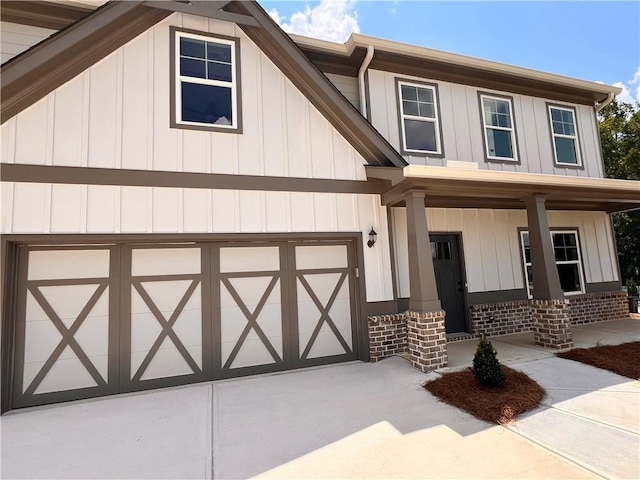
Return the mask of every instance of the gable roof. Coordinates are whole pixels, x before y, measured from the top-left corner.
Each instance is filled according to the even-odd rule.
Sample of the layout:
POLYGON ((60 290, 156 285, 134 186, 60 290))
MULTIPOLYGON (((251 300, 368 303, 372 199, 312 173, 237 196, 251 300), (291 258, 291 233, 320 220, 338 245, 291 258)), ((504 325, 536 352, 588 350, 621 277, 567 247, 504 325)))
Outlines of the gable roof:
POLYGON ((106 56, 176 11, 236 22, 245 33, 274 63, 362 156, 371 165, 403 167, 407 164, 402 157, 309 60, 289 37, 255 1, 236 1, 194 0, 188 4, 175 1, 112 1, 16 57, 2 66, 0 79, 1 123, 13 117, 106 56))

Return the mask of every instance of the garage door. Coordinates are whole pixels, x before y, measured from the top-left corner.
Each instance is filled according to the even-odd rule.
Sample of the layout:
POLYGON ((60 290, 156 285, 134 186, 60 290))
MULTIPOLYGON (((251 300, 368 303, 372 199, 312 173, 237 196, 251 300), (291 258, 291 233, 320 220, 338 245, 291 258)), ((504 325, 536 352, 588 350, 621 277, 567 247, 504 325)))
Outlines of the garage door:
POLYGON ((358 359, 356 283, 353 241, 336 241, 213 243, 83 246, 21 246, 19 259, 12 400, 14 408, 182 384, 358 359))

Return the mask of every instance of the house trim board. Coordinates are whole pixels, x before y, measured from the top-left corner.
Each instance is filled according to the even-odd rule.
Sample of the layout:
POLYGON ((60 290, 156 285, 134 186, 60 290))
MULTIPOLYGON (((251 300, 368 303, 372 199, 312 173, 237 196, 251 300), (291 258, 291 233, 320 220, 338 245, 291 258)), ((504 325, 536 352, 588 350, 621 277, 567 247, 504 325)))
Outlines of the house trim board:
POLYGON ((12 182, 125 186, 162 187, 207 189, 248 190, 294 192, 380 194, 388 189, 388 182, 376 179, 363 181, 313 178, 239 175, 180 172, 82 167, 52 166, 3 163, 0 172, 0 180, 4 182, 12 182))
POLYGON ((21 1, 11 1, 3 0, 0 5, 1 18, 3 22, 8 22, 50 29, 61 29, 85 17, 93 11, 93 8, 73 5, 64 5, 50 2, 38 1, 29 2, 21 1))

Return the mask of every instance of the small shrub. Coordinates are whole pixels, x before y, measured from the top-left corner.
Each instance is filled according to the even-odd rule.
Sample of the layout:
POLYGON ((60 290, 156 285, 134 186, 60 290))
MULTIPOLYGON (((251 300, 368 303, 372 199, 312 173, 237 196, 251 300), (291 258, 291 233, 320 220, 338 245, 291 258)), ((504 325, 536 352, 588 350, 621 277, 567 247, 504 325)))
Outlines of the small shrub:
POLYGON ((486 339, 485 335, 483 334, 478 345, 473 361, 473 366, 472 371, 477 381, 482 384, 492 387, 499 387, 504 383, 506 376, 497 358, 497 353, 490 341, 486 339))

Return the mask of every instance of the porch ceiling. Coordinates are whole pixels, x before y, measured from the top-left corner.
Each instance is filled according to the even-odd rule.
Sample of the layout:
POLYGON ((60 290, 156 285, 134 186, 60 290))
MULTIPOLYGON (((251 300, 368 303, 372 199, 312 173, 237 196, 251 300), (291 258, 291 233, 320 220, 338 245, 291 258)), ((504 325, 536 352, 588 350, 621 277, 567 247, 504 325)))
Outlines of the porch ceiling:
POLYGON ((431 207, 515 209, 525 209, 524 199, 533 196, 543 196, 546 200, 546 208, 550 210, 572 210, 617 212, 631 210, 640 208, 640 181, 595 178, 573 177, 554 175, 467 169, 462 168, 410 165, 401 169, 395 168, 365 167, 369 179, 383 179, 391 182, 389 189, 382 194, 382 204, 389 206, 404 206, 404 195, 411 190, 425 191, 425 206, 431 207))

